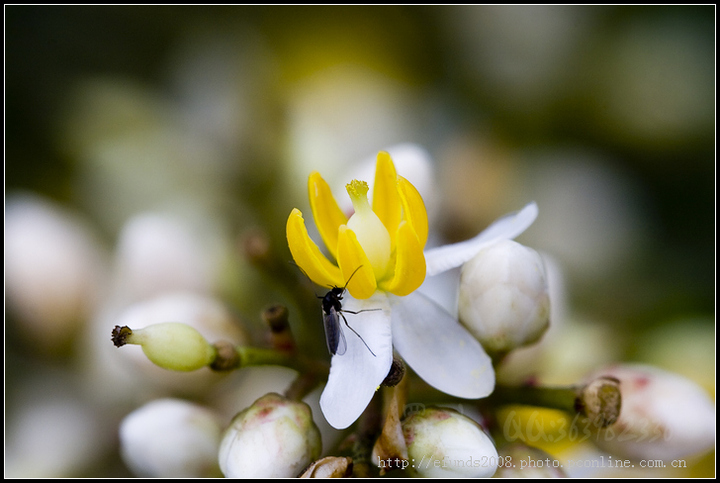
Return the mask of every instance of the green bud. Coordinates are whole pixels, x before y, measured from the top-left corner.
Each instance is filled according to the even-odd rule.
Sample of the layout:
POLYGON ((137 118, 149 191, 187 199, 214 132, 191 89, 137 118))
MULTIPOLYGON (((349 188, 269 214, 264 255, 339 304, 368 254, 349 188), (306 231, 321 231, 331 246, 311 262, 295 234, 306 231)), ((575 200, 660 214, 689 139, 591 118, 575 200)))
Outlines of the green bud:
POLYGON ((166 369, 178 371, 194 371, 212 363, 216 355, 216 351, 197 330, 186 324, 169 322, 150 325, 142 329, 133 330, 127 337, 126 343, 140 345, 148 359, 158 366, 166 369))

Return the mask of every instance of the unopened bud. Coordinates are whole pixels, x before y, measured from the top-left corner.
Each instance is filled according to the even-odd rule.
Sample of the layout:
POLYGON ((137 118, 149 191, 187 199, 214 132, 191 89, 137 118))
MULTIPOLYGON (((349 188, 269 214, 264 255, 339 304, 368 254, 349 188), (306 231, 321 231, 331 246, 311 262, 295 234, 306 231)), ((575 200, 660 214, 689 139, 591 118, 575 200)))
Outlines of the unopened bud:
POLYGON ((217 455, 220 439, 221 429, 216 417, 211 411, 199 405, 178 399, 161 399, 149 403, 128 415, 121 423, 119 431, 122 458, 134 474, 141 477, 167 478, 176 477, 198 478, 218 476, 217 455))
POLYGON ((447 408, 427 408, 421 412, 412 414, 403 423, 403 431, 408 451, 409 461, 415 462, 407 468, 420 477, 491 477, 497 469, 498 453, 491 438, 483 431, 478 423, 454 410, 447 408))
POLYGON ((321 448, 320 432, 312 419, 310 408, 305 404, 287 399, 277 394, 271 393, 260 398, 248 408, 237 414, 224 434, 221 443, 219 453, 219 463, 224 476, 230 478, 246 478, 295 477, 304 468, 320 456, 321 448))
POLYGON ((536 342, 545 332, 549 325, 550 304, 547 280, 542 260, 537 252, 513 241, 505 240, 494 244, 482 250, 472 259, 463 266, 459 294, 459 319, 491 354, 502 355, 518 347, 536 342))
POLYGON ((129 334, 126 327, 116 327, 113 332, 113 340, 116 341, 116 335, 123 335, 125 343, 140 345, 148 359, 158 366, 166 369, 180 371, 194 371, 212 363, 216 354, 215 348, 205 340, 197 330, 186 324, 168 322, 150 325, 141 329, 132 330, 129 334))
MULTIPOLYGON (((130 345, 111 352, 109 362, 124 380, 136 387, 147 385, 177 394, 199 397, 206 395, 209 388, 225 376, 214 372, 237 368, 237 361, 233 360, 233 352, 237 347, 249 345, 250 340, 240 319, 236 317, 227 305, 212 297, 183 291, 166 293, 154 298, 130 305, 115 315, 110 313, 108 322, 118 326, 131 328, 135 332, 155 324, 170 322, 184 324, 196 329, 209 344, 213 344, 218 355, 212 360, 212 365, 192 372, 169 371, 164 367, 159 367, 151 361, 140 346, 130 345)), ((200 342, 200 355, 204 354, 206 348, 204 343, 200 342)), ((200 363, 205 363, 204 357, 200 357, 200 363)))
POLYGON ((593 440, 602 449, 616 455, 634 459, 659 459, 668 460, 682 458, 710 451, 715 444, 715 410, 713 402, 706 392, 696 384, 685 377, 650 366, 635 364, 623 364, 609 367, 596 372, 592 377, 603 376, 618 379, 622 396, 622 409, 616 423, 602 430, 593 440))
POLYGON ((104 286, 105 272, 105 255, 92 228, 76 214, 59 205, 35 195, 23 194, 11 194, 6 197, 5 222, 5 294, 7 327, 30 343, 35 351, 47 351, 51 353, 62 353, 78 336, 78 331, 95 310, 104 286))

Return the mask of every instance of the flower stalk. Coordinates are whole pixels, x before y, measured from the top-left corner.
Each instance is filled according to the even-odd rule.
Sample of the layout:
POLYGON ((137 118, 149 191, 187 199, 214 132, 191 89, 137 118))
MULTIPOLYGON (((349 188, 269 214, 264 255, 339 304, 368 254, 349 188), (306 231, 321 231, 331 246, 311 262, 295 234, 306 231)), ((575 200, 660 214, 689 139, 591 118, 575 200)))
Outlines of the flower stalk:
POLYGON ((188 325, 177 323, 162 323, 151 325, 143 329, 134 330, 126 326, 114 326, 112 339, 116 347, 121 347, 127 344, 140 345, 148 358, 157 365, 166 369, 189 372, 207 366, 216 371, 226 371, 250 366, 277 365, 292 368, 303 374, 308 373, 316 377, 328 371, 325 367, 296 356, 291 352, 276 349, 245 346, 235 346, 224 340, 211 345, 194 329, 188 325))

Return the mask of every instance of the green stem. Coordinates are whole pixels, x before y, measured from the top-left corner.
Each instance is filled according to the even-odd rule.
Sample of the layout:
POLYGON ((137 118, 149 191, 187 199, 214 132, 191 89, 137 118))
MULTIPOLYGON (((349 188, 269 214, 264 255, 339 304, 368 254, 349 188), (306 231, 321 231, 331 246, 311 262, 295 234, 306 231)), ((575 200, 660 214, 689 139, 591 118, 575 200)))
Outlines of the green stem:
POLYGON ((277 365, 284 366, 299 370, 302 368, 297 358, 292 356, 287 353, 273 349, 243 346, 236 346, 235 349, 240 359, 239 367, 257 366, 264 365, 277 365))
POLYGON ((516 387, 504 386, 497 386, 491 397, 495 401, 500 404, 517 404, 543 407, 568 411, 573 413, 576 412, 576 400, 578 396, 578 387, 545 387, 523 386, 516 387))

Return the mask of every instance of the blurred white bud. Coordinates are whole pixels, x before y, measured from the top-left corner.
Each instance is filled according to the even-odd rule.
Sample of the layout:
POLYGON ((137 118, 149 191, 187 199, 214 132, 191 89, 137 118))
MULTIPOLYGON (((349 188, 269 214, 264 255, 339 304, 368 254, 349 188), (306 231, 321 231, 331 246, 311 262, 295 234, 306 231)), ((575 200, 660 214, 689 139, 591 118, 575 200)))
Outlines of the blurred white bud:
POLYGON ((403 432, 407 446, 410 465, 406 468, 412 473, 422 477, 490 477, 496 472, 498 460, 498 453, 491 438, 484 432, 478 423, 454 410, 447 408, 431 408, 410 415, 403 423, 403 432))
POLYGON ((693 382, 679 375, 650 366, 635 364, 625 364, 607 367, 594 373, 591 377, 606 376, 617 378, 620 382, 622 401, 620 416, 615 424, 601 431, 594 441, 599 448, 619 456, 635 459, 657 459, 670 460, 699 454, 711 450, 715 443, 715 408, 713 402, 706 392, 693 382))
MULTIPOLYGON (((314 170, 321 172, 332 188, 336 180, 350 181, 345 176, 349 168, 359 160, 403 139, 417 139, 422 137, 423 124, 427 122, 427 98, 404 83, 357 65, 342 65, 320 71, 294 86, 287 101, 290 178, 306 180, 309 173, 314 170), (374 146, 373 153, 368 151, 368 146, 374 146)), ((297 199, 307 198, 305 183, 295 183, 295 187, 303 190, 297 199)), ((345 192, 341 185, 336 193, 340 194, 345 192)))
POLYGON ((536 251, 510 240, 506 240, 492 245, 482 250, 462 268, 459 296, 459 319, 490 353, 503 354, 515 348, 535 342, 544 334, 549 325, 550 305, 548 285, 542 260, 536 251))
POLYGON ((6 293, 8 308, 17 318, 19 332, 45 349, 60 346, 76 335, 73 331, 88 318, 100 298, 105 268, 101 247, 89 228, 77 216, 50 202, 34 196, 20 196, 9 199, 6 206, 5 269, 6 293))
POLYGON ((289 400, 277 394, 271 393, 260 398, 248 408, 237 414, 223 435, 219 452, 219 463, 224 476, 230 478, 247 478, 294 477, 321 454, 321 440, 320 433, 312 418, 311 410, 306 404, 289 400))
POLYGON ((528 151, 524 155, 526 171, 522 188, 524 195, 536 201, 543 210, 543 221, 534 225, 524 238, 531 246, 541 247, 552 252, 568 277, 578 287, 590 286, 598 293, 597 284, 601 282, 617 285, 619 275, 637 255, 643 241, 647 239, 647 228, 653 217, 643 211, 643 192, 637 180, 618 167, 619 163, 596 152, 578 149, 528 151))
POLYGON ((220 442, 221 428, 216 416, 208 409, 193 403, 179 399, 167 399, 154 400, 129 414, 121 423, 119 431, 122 458, 134 474, 140 477, 157 477, 161 478, 180 477, 195 478, 219 476, 217 464, 217 454, 220 442))
POLYGON ((217 275, 217 252, 208 240, 204 238, 200 227, 180 218, 157 213, 144 213, 133 217, 127 221, 120 233, 116 253, 117 292, 127 300, 134 301, 157 295, 164 292, 178 290, 190 290, 206 294, 211 291, 217 275))
POLYGON ((115 420, 106 409, 93 404, 85 391, 78 384, 76 376, 55 364, 52 368, 42 368, 39 374, 34 371, 24 371, 21 378, 16 374, 6 393, 5 478, 75 478, 87 475, 112 453, 115 442, 115 420))
MULTIPOLYGON (((193 371, 209 365, 215 359, 216 351, 212 345, 194 328, 186 324, 171 322, 154 324, 142 329, 133 330, 127 337, 127 343, 141 346, 143 351, 150 361, 162 368, 179 371, 193 371)), ((116 326, 113 336, 118 332, 122 332, 123 328, 116 326)), ((120 347, 123 343, 116 342, 116 346, 120 347)))

